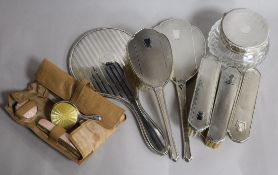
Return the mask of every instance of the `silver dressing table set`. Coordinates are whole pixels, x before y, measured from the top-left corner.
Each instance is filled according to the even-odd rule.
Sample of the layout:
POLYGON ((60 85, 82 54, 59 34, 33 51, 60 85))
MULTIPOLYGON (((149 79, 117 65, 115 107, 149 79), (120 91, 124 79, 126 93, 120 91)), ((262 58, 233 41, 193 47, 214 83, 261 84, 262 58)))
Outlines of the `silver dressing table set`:
POLYGON ((261 74, 256 68, 266 57, 269 47, 269 30, 265 20, 262 16, 249 9, 233 9, 222 16, 212 27, 206 42, 201 30, 184 20, 178 19, 171 19, 165 20, 152 27, 143 29, 133 35, 123 30, 114 28, 99 28, 88 31, 78 38, 70 50, 68 63, 70 72, 76 79, 88 79, 95 90, 104 96, 119 100, 131 110, 137 122, 139 130, 146 145, 153 152, 160 155, 169 155, 170 159, 177 161, 179 157, 173 137, 170 120, 164 96, 164 86, 171 81, 175 85, 179 107, 179 112, 182 142, 182 158, 189 162, 192 158, 190 148, 190 137, 195 135, 203 137, 205 145, 214 148, 218 148, 228 135, 233 142, 244 142, 249 138, 252 121, 261 74), (164 127, 160 128, 143 108, 138 95, 139 89, 143 86, 155 93, 164 127), (187 81, 197 76, 195 88, 189 110, 186 109, 186 91, 187 81))

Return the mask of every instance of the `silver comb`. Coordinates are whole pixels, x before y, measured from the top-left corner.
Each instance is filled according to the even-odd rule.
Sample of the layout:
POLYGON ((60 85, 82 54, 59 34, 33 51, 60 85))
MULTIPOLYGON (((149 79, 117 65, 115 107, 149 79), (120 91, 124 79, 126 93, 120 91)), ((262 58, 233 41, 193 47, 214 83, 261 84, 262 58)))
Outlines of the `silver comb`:
POLYGON ((110 94, 115 96, 119 96, 123 98, 127 104, 131 104, 130 107, 136 114, 136 118, 140 128, 141 133, 149 147, 153 150, 163 155, 167 153, 167 145, 164 141, 164 137, 161 130, 159 129, 151 118, 149 118, 147 113, 145 112, 140 103, 138 97, 135 96, 128 83, 125 77, 123 68, 121 67, 119 63, 115 62, 108 62, 103 64, 99 67, 92 67, 91 74, 91 81, 93 85, 98 91, 106 94, 110 94))

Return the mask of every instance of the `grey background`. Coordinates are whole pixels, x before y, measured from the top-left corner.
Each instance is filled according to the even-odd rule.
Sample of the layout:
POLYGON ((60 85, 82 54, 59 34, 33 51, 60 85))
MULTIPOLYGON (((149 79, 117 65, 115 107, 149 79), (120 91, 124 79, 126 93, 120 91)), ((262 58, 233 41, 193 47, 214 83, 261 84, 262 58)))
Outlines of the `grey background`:
MULTIPOLYGON (((0 101, 2 108, 6 102, 8 92, 25 88, 27 83, 31 81, 39 63, 44 57, 48 57, 56 64, 67 71, 67 54, 71 45, 80 34, 95 27, 118 27, 133 33, 144 27, 150 27, 162 20, 170 17, 186 19, 200 28, 206 36, 212 24, 220 17, 222 13, 236 7, 245 7, 250 8, 262 14, 267 20, 271 29, 271 48, 267 59, 259 66, 262 76, 252 128, 251 137, 246 143, 241 144, 233 143, 228 138, 217 151, 204 146, 199 138, 192 139, 192 152, 194 159, 188 164, 181 159, 174 163, 167 156, 161 157, 150 152, 146 147, 141 139, 133 116, 127 110, 127 120, 111 138, 86 162, 81 166, 76 165, 38 139, 28 130, 18 125, 11 120, 3 109, 0 110, 0 174, 7 175, 11 174, 30 175, 49 174, 53 175, 64 174, 78 174, 82 175, 93 174, 158 174, 162 175, 167 174, 238 175, 260 175, 264 174, 273 175, 278 174, 277 161, 278 134, 277 129, 278 124, 277 111, 278 104, 277 83, 278 54, 277 49, 278 11, 277 0, 231 0, 227 1, 197 0, 167 0, 131 0, 127 1, 119 0, 104 0, 100 1, 86 0, 61 0, 57 1, 35 0, 0 0, 0 89, 2 97, 0 101)), ((166 88, 166 97, 177 147, 179 152, 181 148, 177 104, 172 84, 168 84, 166 88)), ((145 97, 143 104, 154 119, 158 121, 158 109, 154 107, 153 96, 144 91, 141 96, 145 97)))

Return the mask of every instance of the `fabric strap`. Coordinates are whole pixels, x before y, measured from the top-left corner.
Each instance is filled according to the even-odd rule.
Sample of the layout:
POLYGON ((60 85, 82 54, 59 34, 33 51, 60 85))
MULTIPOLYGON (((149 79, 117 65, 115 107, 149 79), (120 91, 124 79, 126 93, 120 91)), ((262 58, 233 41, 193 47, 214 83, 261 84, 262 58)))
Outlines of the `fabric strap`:
POLYGON ((49 138, 50 138, 56 141, 57 143, 58 140, 66 131, 64 128, 58 125, 57 125, 50 131, 49 138))

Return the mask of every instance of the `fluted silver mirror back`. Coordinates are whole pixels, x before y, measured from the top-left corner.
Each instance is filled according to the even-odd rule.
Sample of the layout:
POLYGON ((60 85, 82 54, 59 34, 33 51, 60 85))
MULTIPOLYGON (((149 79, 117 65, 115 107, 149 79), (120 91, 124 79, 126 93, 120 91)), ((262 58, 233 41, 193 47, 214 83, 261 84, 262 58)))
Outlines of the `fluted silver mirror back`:
POLYGON ((116 61, 122 65, 124 65, 124 59, 123 59, 126 55, 126 46, 132 35, 120 29, 112 28, 98 28, 86 32, 74 43, 69 53, 69 65, 70 73, 77 79, 84 79, 91 80, 91 69, 95 66, 99 67, 103 63, 111 61, 116 61))
POLYGON ((128 45, 128 55, 130 59, 131 65, 134 72, 142 82, 149 86, 153 87, 157 87, 164 86, 168 81, 170 77, 172 72, 173 62, 172 53, 170 43, 166 36, 152 29, 143 29, 134 35, 134 37, 130 41, 128 45))

